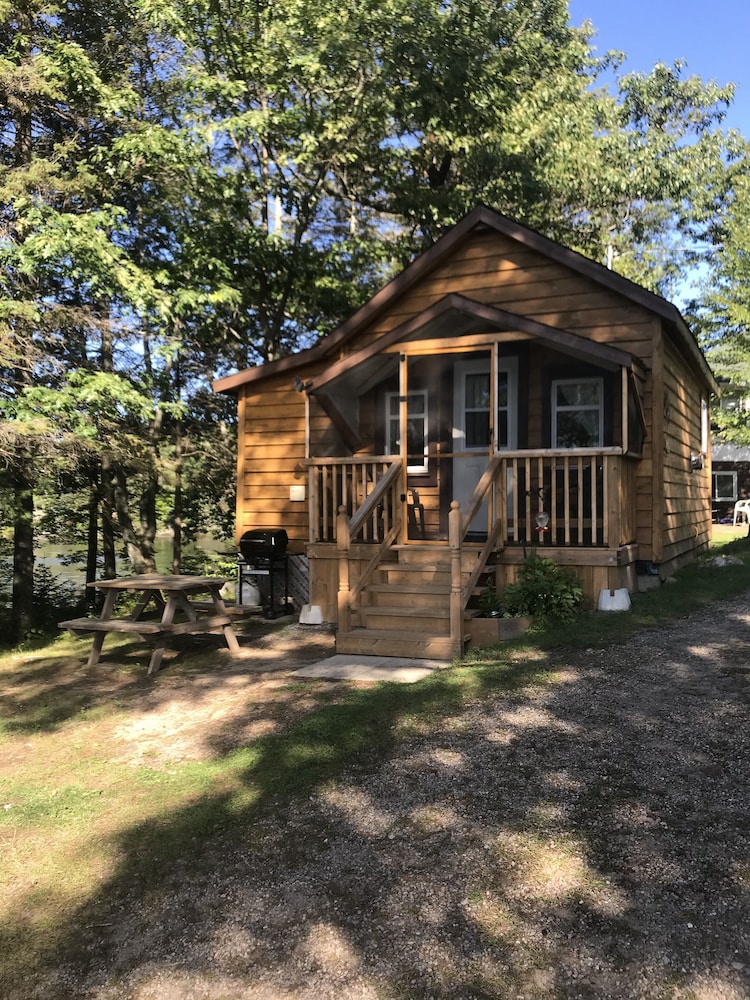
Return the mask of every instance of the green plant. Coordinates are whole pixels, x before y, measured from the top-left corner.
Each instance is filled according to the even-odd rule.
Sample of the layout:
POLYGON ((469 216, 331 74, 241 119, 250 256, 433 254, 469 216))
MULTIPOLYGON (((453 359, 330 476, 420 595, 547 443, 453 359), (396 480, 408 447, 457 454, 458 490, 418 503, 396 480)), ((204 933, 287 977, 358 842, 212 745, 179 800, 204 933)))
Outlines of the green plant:
POLYGON ((75 587, 67 581, 55 575, 47 565, 37 565, 34 570, 34 601, 32 617, 34 629, 44 632, 56 631, 58 621, 72 614, 81 607, 81 598, 75 587))
POLYGON ((516 581, 506 586, 502 596, 505 613, 512 615, 524 615, 566 621, 573 619, 579 610, 583 599, 583 592, 578 579, 570 568, 557 566, 552 560, 533 553, 523 561, 516 581))
POLYGON ((212 576, 225 575, 233 580, 236 574, 236 556, 213 552, 196 545, 188 547, 183 551, 180 568, 182 573, 212 576))

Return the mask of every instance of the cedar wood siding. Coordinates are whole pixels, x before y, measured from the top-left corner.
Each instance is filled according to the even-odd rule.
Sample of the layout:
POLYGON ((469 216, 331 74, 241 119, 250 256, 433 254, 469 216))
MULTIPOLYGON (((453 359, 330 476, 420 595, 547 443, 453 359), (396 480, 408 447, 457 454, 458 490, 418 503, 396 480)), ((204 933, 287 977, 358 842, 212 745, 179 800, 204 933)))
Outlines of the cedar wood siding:
POLYGON ((306 437, 306 396, 293 390, 291 378, 282 376, 246 386, 240 394, 238 435, 237 539, 249 529, 285 527, 292 541, 300 543, 293 547, 299 552, 308 535, 308 504, 289 500, 289 486, 296 483, 307 483, 306 472, 302 464, 305 457, 306 437))
POLYGON ((707 391, 697 383, 671 339, 665 336, 663 340, 663 441, 662 472, 663 486, 662 552, 660 562, 666 575, 678 568, 685 560, 708 546, 711 535, 711 483, 709 470, 690 470, 690 455, 701 451, 701 398, 707 399, 707 391))
MULTIPOLYGON (((404 294, 396 298, 376 320, 346 343, 347 353, 357 350, 415 316, 451 292, 516 313, 630 353, 640 359, 648 372, 652 367, 655 336, 662 324, 650 311, 533 250, 519 246, 513 239, 493 230, 471 232, 449 257, 441 262, 404 294)), ((637 464, 635 487, 639 506, 631 533, 623 542, 638 541, 646 553, 643 558, 651 558, 654 529, 652 491, 651 374, 640 387, 648 431, 643 460, 637 464)), ((540 385, 530 384, 529 447, 542 447, 542 411, 540 385)), ((532 343, 528 347, 531 354, 541 349, 532 343)), ((619 410, 615 415, 616 428, 620 425, 619 410)))
MULTIPOLYGON (((309 538, 308 496, 304 502, 289 500, 290 485, 308 485, 308 473, 304 463, 307 456, 307 410, 309 406, 310 437, 316 441, 315 457, 344 456, 348 454, 334 428, 316 400, 294 389, 292 375, 282 374, 257 383, 250 383, 239 392, 237 499, 237 540, 250 528, 285 528, 289 537, 289 551, 302 553, 309 538)), ((311 366, 305 369, 305 377, 314 376, 319 369, 311 366)))
MULTIPOLYGON (((661 332, 662 321, 653 311, 494 229, 476 227, 402 293, 387 300, 367 324, 354 328, 327 360, 299 368, 302 378, 314 378, 325 366, 361 348, 453 292, 617 348, 638 357, 646 371, 645 381, 639 381, 647 430, 643 458, 634 465, 636 504, 632 529, 639 544, 639 558, 675 561, 697 544, 702 545, 710 528, 710 487, 707 476, 689 472, 689 451, 699 449, 701 384, 693 367, 661 332), (671 403, 670 428, 664 428, 662 395, 658 380, 663 370, 671 403), (671 451, 661 454, 668 439, 671 451)), ((289 501, 289 485, 308 481, 302 465, 306 452, 305 395, 292 389, 293 374, 288 372, 240 386, 240 443, 238 465, 238 536, 251 527, 285 527, 298 550, 307 538, 307 504, 289 501)), ((319 457, 348 454, 313 396, 309 399, 311 453, 319 457)), ((362 431, 373 425, 373 414, 360 413, 362 431)), ((363 452, 372 452, 374 442, 363 439, 363 452)), ((536 345, 526 341, 532 355, 536 345)))

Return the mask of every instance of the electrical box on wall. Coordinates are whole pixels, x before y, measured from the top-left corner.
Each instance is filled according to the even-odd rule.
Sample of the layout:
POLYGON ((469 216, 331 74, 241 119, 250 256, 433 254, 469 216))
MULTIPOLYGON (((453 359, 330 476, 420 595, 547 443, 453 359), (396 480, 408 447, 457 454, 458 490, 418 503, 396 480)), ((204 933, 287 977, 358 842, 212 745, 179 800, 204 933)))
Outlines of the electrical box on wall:
POLYGON ((306 489, 304 484, 296 484, 290 486, 290 490, 289 497, 290 501, 304 501, 306 498, 306 489))

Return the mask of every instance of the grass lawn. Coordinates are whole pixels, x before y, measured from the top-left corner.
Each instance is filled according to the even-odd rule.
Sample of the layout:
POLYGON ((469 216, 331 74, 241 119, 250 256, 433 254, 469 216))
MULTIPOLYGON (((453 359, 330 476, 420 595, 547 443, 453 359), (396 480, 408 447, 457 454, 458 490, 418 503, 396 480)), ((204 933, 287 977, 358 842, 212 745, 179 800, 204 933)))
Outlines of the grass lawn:
POLYGON ((104 662, 89 672, 83 664, 90 640, 64 637, 0 655, 0 956, 0 996, 5 996, 50 964, 81 959, 95 945, 98 916, 135 894, 168 892, 168 880, 154 878, 172 864, 196 865, 196 875, 205 875, 218 858, 205 846, 251 838, 253 820, 272 815, 279 802, 307 795, 357 759, 379 760, 402 737, 455 713, 464 700, 546 679, 545 651, 551 648, 604 645, 624 641, 633 630, 688 615, 694 610, 750 589, 750 545, 744 528, 717 526, 714 552, 739 556, 741 564, 712 569, 694 563, 657 591, 635 597, 630 612, 612 614, 586 613, 584 626, 538 628, 518 642, 488 651, 476 651, 461 665, 413 685, 355 685, 292 681, 285 673, 250 675, 211 647, 189 647, 153 680, 146 677, 142 651, 127 638, 108 637, 104 662))

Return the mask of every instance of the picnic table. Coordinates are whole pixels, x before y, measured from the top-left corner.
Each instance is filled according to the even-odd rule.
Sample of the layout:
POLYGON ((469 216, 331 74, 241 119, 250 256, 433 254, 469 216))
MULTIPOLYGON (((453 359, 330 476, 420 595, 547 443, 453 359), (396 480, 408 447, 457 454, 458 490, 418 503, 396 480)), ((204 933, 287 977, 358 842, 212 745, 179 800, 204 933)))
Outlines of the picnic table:
POLYGON ((222 633, 230 652, 239 652, 239 645, 220 591, 229 578, 159 574, 142 574, 128 577, 94 581, 87 586, 96 588, 106 593, 100 617, 84 617, 58 623, 74 635, 92 632, 94 636, 87 666, 93 666, 98 662, 106 635, 111 632, 130 633, 138 636, 144 641, 153 641, 154 645, 148 668, 149 675, 158 671, 164 651, 172 636, 199 633, 222 633), (114 617, 118 598, 125 592, 140 592, 141 596, 132 614, 128 617, 114 617), (148 605, 153 603, 159 618, 143 618, 148 605), (211 599, 199 601, 195 597, 207 594, 211 599), (176 621, 178 615, 186 620, 176 621))

